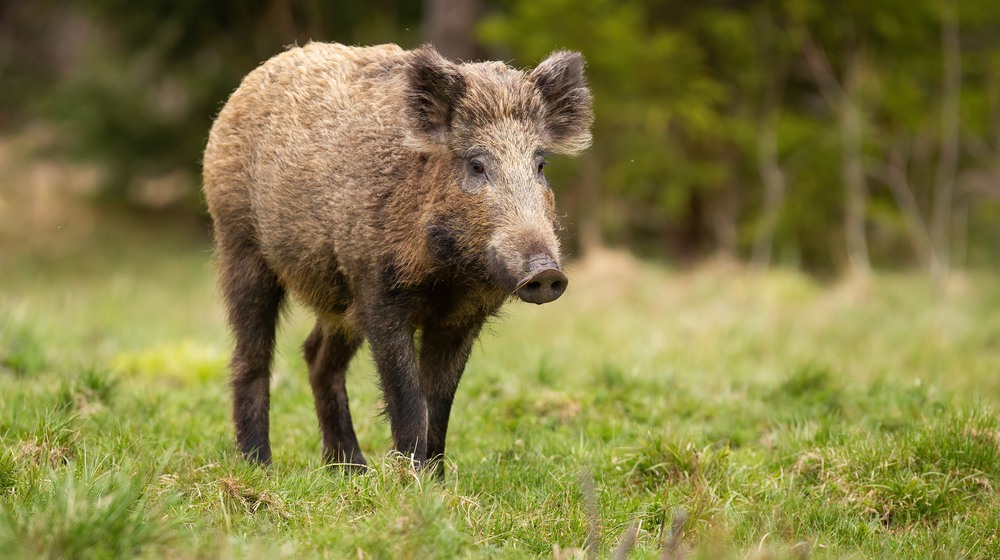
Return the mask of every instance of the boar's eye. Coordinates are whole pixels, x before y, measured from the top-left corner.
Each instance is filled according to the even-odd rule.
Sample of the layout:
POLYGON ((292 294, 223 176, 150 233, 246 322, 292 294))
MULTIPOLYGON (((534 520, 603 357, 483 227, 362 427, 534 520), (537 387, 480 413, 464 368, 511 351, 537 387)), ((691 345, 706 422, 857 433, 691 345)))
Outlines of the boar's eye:
POLYGON ((548 161, 543 160, 539 162, 538 161, 537 171, 540 175, 543 171, 543 168, 547 165, 548 161))
POLYGON ((474 159, 470 161, 470 168, 473 174, 481 176, 485 174, 485 168, 482 162, 474 159))

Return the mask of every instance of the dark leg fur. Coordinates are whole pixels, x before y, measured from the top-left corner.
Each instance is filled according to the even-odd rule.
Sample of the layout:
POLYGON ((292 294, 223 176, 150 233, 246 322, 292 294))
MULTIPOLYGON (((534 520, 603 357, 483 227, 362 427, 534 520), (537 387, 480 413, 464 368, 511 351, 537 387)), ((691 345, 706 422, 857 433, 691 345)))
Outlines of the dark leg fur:
POLYGON ((253 245, 244 241, 228 245, 220 239, 220 277, 228 309, 229 321, 234 334, 236 345, 231 361, 231 383, 233 391, 233 414, 238 448, 249 461, 269 465, 271 458, 269 439, 269 388, 270 368, 277 324, 285 292, 277 277, 267 266, 253 245))
POLYGON ((478 322, 463 328, 443 328, 425 327, 423 335, 420 356, 421 387, 427 403, 428 417, 427 455, 429 460, 438 461, 443 458, 450 413, 455 393, 471 351, 472 346, 483 323, 478 322))
POLYGON ((427 405, 421 390, 413 340, 414 332, 400 309, 382 302, 375 302, 365 311, 365 330, 379 374, 395 449, 406 456, 411 457, 417 467, 422 468, 427 458, 427 435, 428 417, 427 405))
POLYGON ((315 404, 323 439, 324 458, 327 462, 335 464, 366 466, 354 429, 349 407, 345 383, 347 366, 360 345, 361 340, 334 328, 325 329, 318 323, 304 344, 304 352, 309 368, 310 381, 315 399, 315 404))

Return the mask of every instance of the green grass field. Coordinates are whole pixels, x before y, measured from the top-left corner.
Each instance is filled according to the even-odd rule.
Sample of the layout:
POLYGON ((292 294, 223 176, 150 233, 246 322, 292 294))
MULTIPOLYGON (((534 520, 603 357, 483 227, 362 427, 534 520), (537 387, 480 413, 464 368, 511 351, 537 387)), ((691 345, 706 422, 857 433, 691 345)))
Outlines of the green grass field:
POLYGON ((879 274, 868 286, 826 285, 789 271, 760 274, 718 266, 680 272, 609 253, 574 265, 568 294, 548 306, 515 305, 481 337, 458 392, 449 436, 447 474, 442 481, 415 472, 389 454, 390 440, 369 355, 355 360, 348 381, 359 439, 374 469, 351 477, 324 469, 307 376, 299 348, 312 323, 306 311, 293 307, 285 320, 272 382, 273 468, 259 469, 242 464, 234 451, 225 368, 229 346, 207 241, 187 235, 107 225, 100 233, 68 239, 48 251, 7 249, 0 258, 0 557, 273 558, 585 557, 588 541, 599 557, 613 557, 618 541, 635 526, 635 558, 1000 558, 1000 424, 994 411, 1000 397, 1000 289, 995 276, 968 276, 938 297, 921 277, 879 274))

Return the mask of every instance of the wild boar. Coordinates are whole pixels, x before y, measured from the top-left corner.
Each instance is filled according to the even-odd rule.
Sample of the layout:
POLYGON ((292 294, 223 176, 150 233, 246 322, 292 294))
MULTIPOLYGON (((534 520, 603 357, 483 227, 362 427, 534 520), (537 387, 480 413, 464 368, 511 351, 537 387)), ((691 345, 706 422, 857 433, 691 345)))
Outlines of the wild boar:
POLYGON ((277 55, 247 75, 215 119, 203 158, 204 192, 213 221, 219 276, 236 345, 230 364, 237 447, 249 461, 271 462, 269 435, 270 366, 279 314, 289 291, 316 314, 316 324, 304 347, 327 462, 363 467, 366 463, 355 435, 345 387, 345 369, 364 339, 369 342, 379 376, 395 449, 420 466, 442 456, 454 394, 481 326, 513 295, 538 305, 557 299, 569 283, 562 270, 553 195, 542 172, 547 154, 577 154, 590 145, 592 110, 581 54, 556 51, 528 73, 499 62, 453 63, 427 45, 408 52, 392 44, 363 48, 314 42, 277 55))

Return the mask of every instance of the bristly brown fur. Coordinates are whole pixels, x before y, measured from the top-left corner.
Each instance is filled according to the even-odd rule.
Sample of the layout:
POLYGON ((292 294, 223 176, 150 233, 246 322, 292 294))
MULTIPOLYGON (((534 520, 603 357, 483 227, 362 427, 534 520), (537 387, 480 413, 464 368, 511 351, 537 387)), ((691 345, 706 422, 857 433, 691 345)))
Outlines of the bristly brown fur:
POLYGON ((280 310, 289 292, 317 314, 317 324, 304 347, 326 456, 330 462, 365 465, 350 417, 344 380, 347 365, 363 340, 369 340, 379 373, 395 447, 421 464, 442 455, 452 399, 474 341, 484 323, 508 299, 533 262, 560 263, 553 197, 541 172, 541 152, 578 152, 589 142, 590 96, 582 76, 583 60, 576 53, 556 53, 529 75, 500 63, 455 64, 427 46, 408 52, 393 45, 359 48, 313 42, 275 56, 249 74, 216 118, 204 156, 204 190, 214 225, 220 275, 236 345, 231 363, 237 444, 247 458, 264 463, 271 461, 268 424, 270 362, 280 310))
POLYGON ((585 63, 583 58, 578 52, 560 51, 551 55, 531 72, 530 78, 535 84, 545 101, 546 111, 545 117, 546 129, 554 145, 553 151, 570 154, 577 154, 589 147, 591 140, 590 127, 593 119, 591 110, 592 98, 583 73, 585 63))
MULTIPOLYGON (((408 105, 414 128, 420 133, 418 137, 440 146, 446 145, 455 105, 464 95, 466 87, 465 81, 455 64, 449 62, 430 46, 426 45, 413 51, 411 63, 407 67, 406 73, 409 84, 408 105)), ((434 145, 428 146, 424 144, 425 148, 433 149, 434 145)), ((422 145, 417 139, 416 146, 422 145)))

